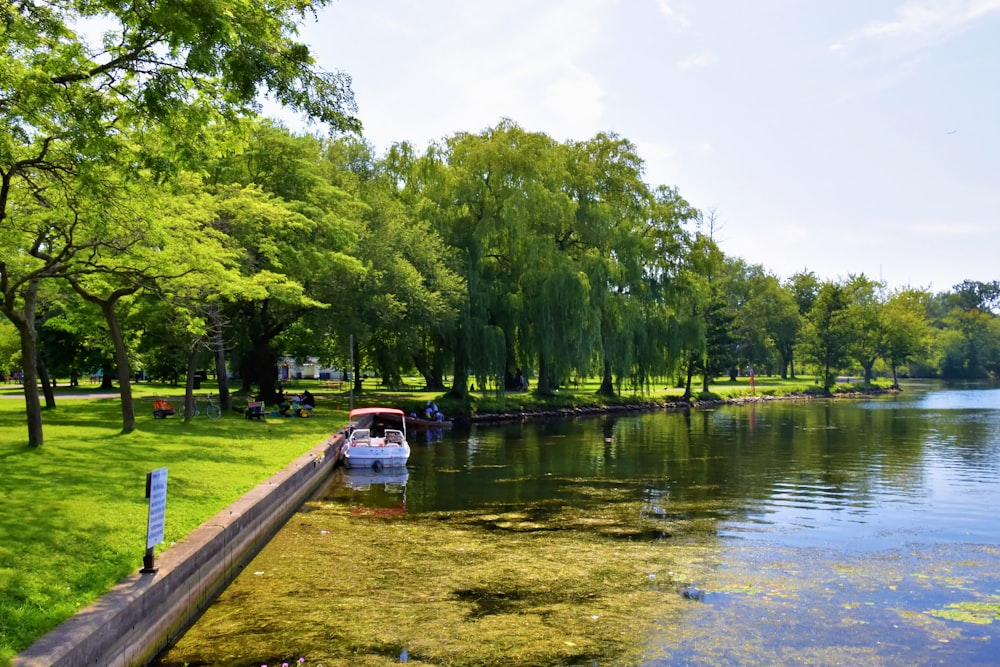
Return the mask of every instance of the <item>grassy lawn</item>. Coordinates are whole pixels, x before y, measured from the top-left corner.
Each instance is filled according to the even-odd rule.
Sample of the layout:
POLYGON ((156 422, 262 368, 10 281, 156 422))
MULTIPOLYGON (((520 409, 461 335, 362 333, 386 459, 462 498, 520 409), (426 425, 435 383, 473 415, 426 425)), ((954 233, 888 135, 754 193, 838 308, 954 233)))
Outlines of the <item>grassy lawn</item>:
MULTIPOLYGON (((160 550, 186 537, 193 529, 345 424, 350 404, 350 391, 325 389, 319 382, 301 381, 286 388, 289 394, 308 387, 317 397, 316 416, 306 419, 269 418, 266 422, 248 421, 234 411, 213 422, 201 415, 188 425, 176 416, 158 421, 151 416, 154 397, 167 397, 177 408, 182 392, 180 388, 145 383, 134 386, 138 429, 127 436, 120 433, 121 415, 119 398, 95 398, 96 385, 57 389, 57 407, 43 413, 45 445, 28 449, 21 387, 0 387, 0 665, 5 665, 33 641, 109 589, 119 579, 141 568, 144 550, 147 504, 144 496, 146 472, 162 467, 168 467, 166 539, 160 550)), ((598 384, 593 379, 544 399, 526 391, 497 398, 494 392, 474 392, 469 408, 478 412, 516 412, 561 407, 599 406, 602 402, 595 394, 598 384)), ((364 390, 355 397, 354 405, 393 405, 408 411, 418 410, 428 399, 436 399, 446 414, 455 414, 461 407, 435 393, 420 391, 418 379, 410 379, 406 386, 383 392, 375 380, 366 380, 364 390)), ((802 392, 815 387, 812 377, 788 382, 770 378, 756 378, 756 395, 802 392)), ((662 402, 681 396, 682 389, 660 387, 648 394, 624 394, 619 403, 662 402)), ((712 386, 711 395, 722 398, 751 395, 746 377, 712 386)), ((204 385, 199 397, 216 388, 204 385)))
MULTIPOLYGON (((186 426, 180 418, 152 419, 153 396, 179 397, 180 389, 141 385, 137 389, 137 431, 122 436, 119 399, 57 398, 57 407, 43 413, 45 445, 34 449, 27 448, 23 397, 0 398, 0 663, 4 666, 29 643, 96 598, 124 576, 139 569, 145 548, 146 512, 145 475, 155 468, 168 467, 168 498, 164 547, 184 538, 193 529, 342 426, 347 420, 346 403, 339 412, 331 399, 319 400, 315 417, 307 419, 270 419, 264 422, 246 420, 232 411, 216 422, 200 416, 186 426)), ((82 387, 77 394, 95 390, 91 387, 82 387)), ((0 396, 16 392, 0 389, 0 396)))

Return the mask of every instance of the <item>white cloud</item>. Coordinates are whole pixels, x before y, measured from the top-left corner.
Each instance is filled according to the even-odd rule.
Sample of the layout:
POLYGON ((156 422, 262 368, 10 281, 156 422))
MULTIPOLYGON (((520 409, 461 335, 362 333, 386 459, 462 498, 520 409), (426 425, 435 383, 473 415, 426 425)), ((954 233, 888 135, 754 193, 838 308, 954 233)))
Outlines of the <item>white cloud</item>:
POLYGON ((677 11, 672 5, 672 0, 659 0, 659 9, 661 14, 667 18, 669 22, 683 29, 689 28, 692 24, 685 16, 677 11))
POLYGON ((1000 227, 1000 223, 977 223, 961 221, 945 221, 936 223, 924 223, 910 224, 901 226, 902 231, 930 237, 952 238, 958 236, 982 238, 994 233, 1000 227))
POLYGON ((485 31, 456 51, 452 48, 439 52, 431 69, 436 80, 433 87, 450 91, 448 108, 438 109, 435 114, 441 127, 441 134, 457 129, 476 131, 506 116, 528 128, 551 132, 558 138, 583 138, 596 132, 604 111, 604 85, 586 66, 584 58, 601 44, 605 10, 611 5, 605 0, 586 2, 564 2, 537 13, 526 23, 519 8, 505 9, 499 17, 494 5, 486 15, 465 17, 463 23, 481 20, 516 25, 517 29, 485 31), (463 127, 458 119, 480 118, 482 127, 463 127))
MULTIPOLYGON (((1000 0, 908 0, 896 8, 895 15, 891 20, 874 21, 862 26, 849 37, 848 41, 853 43, 871 40, 891 40, 908 42, 916 49, 939 43, 994 14, 1000 13, 1000 0)), ((843 50, 845 44, 833 44, 830 50, 843 50)))
POLYGON ((714 53, 706 52, 707 53, 695 54, 676 62, 676 66, 679 71, 685 71, 693 69, 709 67, 718 62, 718 58, 714 53))

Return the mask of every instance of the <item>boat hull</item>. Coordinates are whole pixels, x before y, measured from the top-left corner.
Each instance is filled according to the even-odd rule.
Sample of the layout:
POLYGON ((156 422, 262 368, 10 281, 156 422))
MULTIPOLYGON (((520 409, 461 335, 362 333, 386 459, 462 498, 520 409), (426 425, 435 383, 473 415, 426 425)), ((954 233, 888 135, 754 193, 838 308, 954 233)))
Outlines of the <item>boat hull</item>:
POLYGON ((343 456, 344 465, 350 469, 369 469, 377 471, 387 468, 405 467, 410 453, 409 446, 366 446, 352 445, 346 447, 343 456))

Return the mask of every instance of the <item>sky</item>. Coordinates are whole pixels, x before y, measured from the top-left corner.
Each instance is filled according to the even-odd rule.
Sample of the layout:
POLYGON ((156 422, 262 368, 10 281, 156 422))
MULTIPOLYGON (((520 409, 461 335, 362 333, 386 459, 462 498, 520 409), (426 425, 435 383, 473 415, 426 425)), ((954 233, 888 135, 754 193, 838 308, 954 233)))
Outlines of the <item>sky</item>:
MULTIPOLYGON (((419 149, 459 132, 480 132, 508 118, 528 131, 543 132, 558 141, 583 140, 611 131, 635 143, 645 163, 644 181, 653 186, 670 185, 714 223, 713 234, 723 251, 785 278, 804 269, 831 281, 862 273, 893 288, 913 287, 945 292, 963 280, 1000 281, 1000 0, 356 0, 334 0, 301 26, 300 38, 313 49, 319 68, 350 74, 365 138, 381 153, 394 142, 409 141, 419 149)), ((270 111, 295 129, 297 120, 270 111)))

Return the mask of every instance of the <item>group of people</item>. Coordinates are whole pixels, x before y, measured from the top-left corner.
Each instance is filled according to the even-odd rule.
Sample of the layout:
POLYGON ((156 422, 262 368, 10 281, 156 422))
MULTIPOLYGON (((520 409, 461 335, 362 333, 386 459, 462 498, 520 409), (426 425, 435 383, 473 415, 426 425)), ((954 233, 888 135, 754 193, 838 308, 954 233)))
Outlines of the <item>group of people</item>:
POLYGON ((310 417, 315 407, 315 398, 308 390, 304 390, 301 395, 294 395, 290 399, 285 396, 283 388, 279 387, 276 394, 276 403, 278 407, 279 413, 283 417, 295 416, 302 417, 310 417))
POLYGON ((440 410, 435 402, 431 401, 427 401, 424 413, 426 418, 430 420, 439 421, 443 420, 443 414, 440 410))
MULTIPOLYGON (((444 421, 444 416, 437 405, 435 401, 428 400, 420 416, 428 420, 435 421, 444 421)), ((411 417, 416 418, 419 414, 415 411, 410 413, 411 417)))

